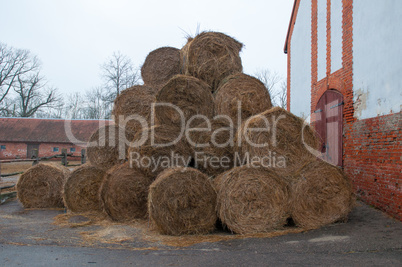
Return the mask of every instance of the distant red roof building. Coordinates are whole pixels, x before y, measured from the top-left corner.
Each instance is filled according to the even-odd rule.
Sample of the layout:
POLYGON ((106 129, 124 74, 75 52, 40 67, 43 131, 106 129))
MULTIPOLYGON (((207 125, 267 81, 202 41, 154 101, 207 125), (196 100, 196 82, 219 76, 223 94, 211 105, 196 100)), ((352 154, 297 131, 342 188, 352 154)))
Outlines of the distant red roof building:
POLYGON ((32 154, 32 149, 38 149, 39 157, 49 156, 61 153, 61 149, 66 148, 69 153, 81 154, 81 149, 86 147, 86 144, 92 133, 100 127, 111 122, 107 120, 73 120, 51 119, 15 118, 0 118, 0 159, 21 158, 30 158, 32 154))

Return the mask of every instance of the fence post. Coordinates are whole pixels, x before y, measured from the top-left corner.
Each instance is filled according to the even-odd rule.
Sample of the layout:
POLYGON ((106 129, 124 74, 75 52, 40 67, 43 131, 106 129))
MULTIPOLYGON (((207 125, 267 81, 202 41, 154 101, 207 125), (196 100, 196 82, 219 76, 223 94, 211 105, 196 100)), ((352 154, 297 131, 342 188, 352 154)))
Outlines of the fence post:
POLYGON ((81 164, 85 164, 86 162, 86 151, 87 150, 83 149, 81 151, 81 164))
POLYGON ((31 158, 35 159, 32 164, 32 166, 34 166, 38 164, 39 163, 38 154, 38 149, 33 149, 32 152, 32 156, 31 158))
POLYGON ((67 161, 67 149, 63 148, 62 151, 62 165, 67 166, 68 162, 67 161))

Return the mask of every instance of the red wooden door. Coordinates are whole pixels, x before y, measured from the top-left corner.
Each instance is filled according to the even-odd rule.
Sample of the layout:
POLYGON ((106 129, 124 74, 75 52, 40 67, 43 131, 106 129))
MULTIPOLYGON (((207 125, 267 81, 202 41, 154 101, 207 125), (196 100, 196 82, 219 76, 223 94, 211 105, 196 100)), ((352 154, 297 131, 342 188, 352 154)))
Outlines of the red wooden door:
POLYGON ((27 159, 31 159, 33 155, 33 151, 35 148, 38 152, 37 156, 38 155, 39 157, 39 144, 33 144, 29 143, 31 144, 27 144, 27 159))
POLYGON ((343 126, 343 98, 342 94, 334 90, 327 90, 317 103, 315 113, 315 124, 316 130, 323 141, 321 149, 323 159, 336 166, 342 166, 343 142, 342 144, 343 126))

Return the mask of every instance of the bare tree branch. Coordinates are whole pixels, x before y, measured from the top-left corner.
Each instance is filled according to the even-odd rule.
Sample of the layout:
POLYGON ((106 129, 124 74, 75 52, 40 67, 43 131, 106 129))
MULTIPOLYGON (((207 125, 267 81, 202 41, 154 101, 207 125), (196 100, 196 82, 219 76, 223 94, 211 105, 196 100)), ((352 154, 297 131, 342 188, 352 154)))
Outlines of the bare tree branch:
POLYGON ((71 119, 78 119, 83 118, 83 114, 85 106, 84 105, 84 100, 80 93, 76 92, 67 96, 66 101, 66 110, 67 108, 66 117, 67 117, 71 119))
POLYGON ((41 77, 39 71, 36 72, 29 75, 19 75, 17 78, 17 83, 14 84, 14 90, 17 95, 15 101, 16 107, 17 105, 16 115, 20 117, 32 117, 36 112, 42 108, 52 108, 56 102, 61 101, 57 95, 57 89, 53 88, 45 88, 46 84, 43 77, 41 77))
POLYGON ((268 69, 260 69, 262 70, 258 70, 255 74, 256 78, 258 78, 264 84, 271 96, 275 94, 276 94, 274 88, 282 79, 281 77, 277 72, 273 72, 268 69))
POLYGON ((280 97, 281 91, 280 93, 280 88, 278 89, 279 84, 283 79, 277 72, 273 72, 268 69, 263 69, 259 70, 254 74, 256 78, 257 78, 264 84, 268 91, 270 95, 272 104, 275 106, 282 106, 281 103, 280 97))
POLYGON ((0 103, 4 101, 16 81, 17 77, 39 69, 40 65, 38 59, 34 56, 32 56, 28 50, 15 49, 4 44, 0 42, 0 103))
POLYGON ((15 105, 13 102, 6 98, 3 102, 0 103, 0 116, 5 117, 10 117, 15 116, 15 105))
POLYGON ((113 53, 112 57, 108 59, 105 63, 101 65, 101 75, 105 81, 105 88, 107 88, 109 92, 109 99, 114 99, 123 90, 137 84, 139 80, 139 76, 138 71, 134 69, 132 61, 126 56, 122 54, 118 51, 113 53))
POLYGON ((287 108, 287 83, 284 81, 282 81, 280 88, 280 90, 277 95, 278 103, 279 106, 285 109, 287 108))
POLYGON ((101 87, 97 87, 85 93, 85 99, 84 118, 87 119, 106 119, 110 118, 112 106, 112 103, 108 100, 106 90, 101 87))

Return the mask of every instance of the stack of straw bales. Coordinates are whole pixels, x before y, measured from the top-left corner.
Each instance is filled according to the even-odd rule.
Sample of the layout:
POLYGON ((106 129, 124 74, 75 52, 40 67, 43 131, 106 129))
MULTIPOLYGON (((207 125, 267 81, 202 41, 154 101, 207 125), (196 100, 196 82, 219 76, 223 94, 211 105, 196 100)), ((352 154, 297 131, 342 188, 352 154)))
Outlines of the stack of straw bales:
POLYGON ((112 220, 123 222, 147 218, 158 232, 169 235, 202 234, 214 231, 218 218, 230 232, 241 234, 268 232, 283 228, 292 218, 296 227, 314 228, 345 219, 353 206, 353 196, 350 182, 341 170, 313 156, 306 148, 305 143, 312 149, 318 148, 320 144, 315 132, 299 118, 284 109, 272 106, 270 95, 262 82, 242 72, 240 53, 243 45, 232 37, 216 32, 204 32, 189 40, 181 50, 169 47, 160 48, 149 53, 141 69, 144 85, 138 85, 123 91, 115 100, 113 112, 115 123, 101 128, 93 134, 88 145, 89 164, 80 167, 69 174, 64 170, 42 164, 32 168, 22 175, 18 184, 18 197, 25 207, 59 207, 64 204, 70 212, 101 212, 108 215, 112 220), (268 167, 261 162, 250 165, 249 158, 266 158, 272 166, 268 167), (183 133, 183 123, 191 128, 197 127, 203 131, 190 131, 179 138, 183 133), (211 164, 210 159, 225 159, 225 164, 211 164), (173 155, 177 156, 177 160, 162 164, 173 155), (186 121, 182 122, 176 108, 180 109, 186 121), (280 156, 283 161, 275 167, 275 158, 280 156))

